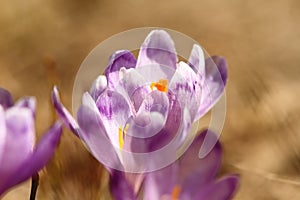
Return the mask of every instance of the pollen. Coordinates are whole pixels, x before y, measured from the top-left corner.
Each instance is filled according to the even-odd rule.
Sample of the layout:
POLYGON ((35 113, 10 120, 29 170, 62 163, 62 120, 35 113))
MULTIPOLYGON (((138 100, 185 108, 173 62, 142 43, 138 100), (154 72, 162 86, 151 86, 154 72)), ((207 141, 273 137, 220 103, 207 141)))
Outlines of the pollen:
POLYGON ((175 185, 172 191, 171 198, 171 200, 179 200, 179 196, 181 191, 181 187, 179 185, 175 185))
POLYGON ((161 79, 157 82, 152 82, 150 85, 151 90, 154 90, 154 87, 158 90, 162 92, 167 92, 168 90, 168 80, 166 79, 161 79))

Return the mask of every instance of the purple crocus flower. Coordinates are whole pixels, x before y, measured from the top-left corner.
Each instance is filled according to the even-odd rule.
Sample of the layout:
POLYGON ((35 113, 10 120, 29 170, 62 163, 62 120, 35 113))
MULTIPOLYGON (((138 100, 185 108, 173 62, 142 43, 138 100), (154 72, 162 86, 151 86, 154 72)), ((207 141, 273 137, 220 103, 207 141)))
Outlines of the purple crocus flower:
MULTIPOLYGON (((199 45, 193 46, 188 63, 178 61, 175 45, 169 34, 162 30, 154 30, 147 37, 142 45, 137 60, 130 51, 122 50, 115 52, 110 58, 104 75, 100 75, 94 82, 89 92, 84 93, 81 106, 77 114, 78 123, 61 103, 57 88, 54 88, 52 95, 53 102, 57 112, 69 129, 82 139, 91 152, 108 170, 112 176, 116 175, 128 177, 128 173, 125 174, 119 171, 135 172, 136 167, 140 167, 139 172, 150 171, 149 166, 155 166, 165 158, 176 157, 175 151, 187 137, 192 123, 196 121, 211 109, 223 93, 227 78, 227 63, 222 57, 214 56, 205 60, 203 51, 199 45), (162 154, 154 159, 150 156, 146 158, 134 157, 132 153, 150 153, 160 149, 170 143, 172 143, 170 150, 162 154)), ((141 178, 133 175, 131 184, 139 185, 141 178)), ((136 192, 140 187, 134 186, 136 192)))
POLYGON ((144 179, 143 190, 139 196, 135 191, 125 177, 124 173, 116 172, 111 176, 110 182, 110 186, 112 193, 116 200, 138 200, 141 195, 143 200, 228 200, 232 198, 237 188, 239 179, 237 175, 228 175, 218 180, 214 180, 221 164, 222 152, 221 144, 219 142, 214 146, 212 150, 205 158, 201 159, 198 158, 199 149, 206 135, 210 133, 210 137, 217 137, 212 131, 206 130, 197 136, 191 145, 181 158, 172 164, 162 169, 152 172, 146 174, 144 179))
POLYGON ((34 121, 36 100, 32 97, 26 97, 21 99, 14 104, 10 93, 6 90, 0 88, 0 197, 10 188, 26 180, 35 174, 45 166, 52 156, 61 136, 62 130, 60 123, 55 123, 45 134, 35 148, 34 146, 35 138, 34 121))

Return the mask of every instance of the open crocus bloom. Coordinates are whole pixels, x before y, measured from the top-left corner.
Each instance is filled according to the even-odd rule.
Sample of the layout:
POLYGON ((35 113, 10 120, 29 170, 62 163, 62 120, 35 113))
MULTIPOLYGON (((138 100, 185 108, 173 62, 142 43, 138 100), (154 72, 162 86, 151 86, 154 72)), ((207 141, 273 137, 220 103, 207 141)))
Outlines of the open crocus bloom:
POLYGON ((22 98, 14 104, 10 93, 0 87, 0 197, 10 188, 26 180, 35 174, 45 166, 52 156, 61 136, 62 131, 60 123, 55 123, 44 135, 36 147, 34 147, 35 137, 34 123, 35 109, 35 98, 31 97, 22 98))
POLYGON ((61 103, 57 88, 54 88, 52 95, 53 102, 58 114, 68 127, 78 136, 82 139, 91 152, 108 170, 112 174, 118 173, 114 169, 121 171, 134 172, 152 171, 163 162, 162 166, 167 166, 176 156, 176 150, 187 137, 192 123, 196 121, 207 112, 218 100, 223 93, 227 77, 227 63, 222 57, 214 56, 205 60, 203 51, 199 45, 194 45, 187 63, 178 61, 174 43, 169 34, 162 30, 154 30, 147 37, 142 45, 137 60, 130 51, 122 50, 115 52, 110 58, 104 75, 100 75, 94 82, 89 92, 83 93, 82 104, 77 113, 77 122, 61 103), (159 151, 164 147, 169 144, 167 151, 159 151), (146 157, 135 156, 142 153, 147 153, 146 157))
POLYGON ((198 158, 199 149, 204 140, 206 134, 211 134, 212 137, 216 137, 214 133, 208 130, 206 130, 199 134, 188 149, 179 160, 164 168, 153 172, 147 173, 145 176, 142 194, 137 194, 126 179, 124 173, 116 172, 111 176, 110 182, 110 186, 112 193, 116 200, 123 200, 127 199, 134 200, 141 199, 137 196, 142 196, 144 200, 228 200, 232 198, 238 186, 238 176, 234 175, 229 175, 216 181, 215 178, 221 164, 222 152, 221 146, 219 142, 215 145, 210 153, 202 159, 198 158))

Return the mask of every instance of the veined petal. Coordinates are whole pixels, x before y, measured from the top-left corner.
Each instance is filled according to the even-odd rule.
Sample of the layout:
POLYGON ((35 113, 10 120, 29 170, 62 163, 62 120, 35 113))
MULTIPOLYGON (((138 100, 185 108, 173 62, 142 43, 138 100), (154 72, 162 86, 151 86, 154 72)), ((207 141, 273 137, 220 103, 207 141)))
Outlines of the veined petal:
POLYGON ((111 193, 115 200, 138 200, 138 199, 134 191, 134 189, 126 179, 124 172, 113 170, 113 171, 110 176, 110 179, 109 184, 111 193))
POLYGON ((206 70, 206 75, 202 88, 202 95, 200 109, 198 115, 200 117, 207 113, 216 103, 219 99, 223 93, 224 91, 227 80, 227 64, 225 59, 221 57, 217 56, 212 57, 205 60, 206 70))
POLYGON ((152 30, 145 40, 140 49, 139 55, 137 61, 137 67, 140 67, 151 64, 156 63, 175 69, 176 69, 176 64, 178 60, 176 52, 175 45, 172 39, 168 33, 166 31, 162 30, 152 30))
POLYGON ((0 177, 5 180, 9 176, 11 176, 14 171, 29 157, 31 156, 33 149, 35 137, 34 123, 34 119, 31 111, 27 108, 10 107, 5 113, 6 130, 5 137, 5 141, 2 147, 2 153, 3 151, 2 157, 0 163, 0 177))
POLYGON ((200 78, 203 82, 205 78, 205 62, 204 53, 202 49, 199 45, 195 44, 194 43, 188 62, 190 66, 194 71, 195 73, 200 75, 200 78))
MULTIPOLYGON (((7 176, 3 185, 0 184, 0 196, 4 192, 9 188, 22 182, 26 180, 43 168, 48 162, 51 159, 58 144, 62 133, 61 123, 57 122, 49 129, 39 142, 37 146, 33 152, 29 157, 24 157, 23 162, 15 169, 7 176)), ((16 155, 23 154, 19 152, 16 152, 16 155)), ((12 167, 12 165, 9 166, 12 167)))
POLYGON ((99 111, 99 116, 112 143, 115 147, 120 147, 120 139, 119 130, 125 128, 126 123, 132 114, 128 103, 124 97, 120 94, 117 92, 109 90, 106 90, 98 99, 96 103, 97 106, 99 111))
POLYGON ((100 114, 91 96, 86 92, 83 97, 83 103, 79 110, 77 114, 78 122, 80 126, 81 130, 80 135, 86 144, 88 148, 97 160, 100 162, 111 172, 111 168, 119 169, 121 165, 119 159, 113 146, 109 138, 105 128, 102 122, 100 114))
POLYGON ((164 127, 167 120, 168 115, 169 111, 169 100, 166 94, 159 91, 152 91, 144 100, 142 103, 136 116, 131 118, 127 123, 128 125, 128 129, 126 132, 126 141, 128 145, 127 148, 131 149, 131 151, 136 152, 149 152, 149 147, 146 143, 151 140, 151 138, 160 132, 164 127))
POLYGON ((61 102, 59 95, 59 93, 57 87, 54 87, 51 95, 53 104, 54 104, 55 109, 57 113, 66 126, 78 137, 79 137, 79 133, 80 131, 79 127, 77 123, 73 117, 69 112, 64 106, 61 102))
POLYGON ((238 183, 239 179, 238 176, 230 175, 232 176, 228 176, 218 181, 219 182, 209 184, 202 189, 193 199, 198 200, 204 200, 202 199, 209 200, 228 200, 233 198, 234 194, 238 187, 238 183))
POLYGON ((130 51, 124 50, 120 50, 111 55, 109 61, 108 65, 105 72, 106 76, 108 80, 108 84, 109 88, 115 88, 116 85, 118 85, 120 78, 120 70, 123 66, 125 69, 134 68, 135 68, 136 64, 136 60, 132 53, 130 51))
POLYGON ((180 159, 180 182, 182 186, 182 195, 194 195, 198 192, 200 188, 204 187, 208 183, 213 181, 219 168, 221 164, 222 152, 221 146, 219 142, 215 145, 211 151, 205 158, 201 159, 200 160, 198 155, 200 148, 203 143, 204 139, 206 138, 207 134, 212 134, 209 136, 213 136, 217 137, 213 132, 209 130, 205 130, 195 138, 191 145, 183 155, 180 159))
POLYGON ((99 76, 98 76, 96 80, 94 82, 90 90, 90 93, 94 100, 95 102, 97 99, 100 95, 107 87, 107 81, 106 76, 102 75, 101 75, 99 76))
POLYGON ((13 100, 11 94, 6 90, 2 88, 0 88, 0 106, 1 104, 3 108, 6 109, 12 106, 13 104, 13 100))
POLYGON ((202 96, 201 98, 202 91, 200 81, 198 77, 194 71, 185 63, 184 62, 180 62, 178 67, 171 81, 169 88, 174 94, 178 100, 182 108, 187 107, 191 115, 192 121, 194 121, 198 119, 194 117, 199 113, 199 108, 201 101, 202 96))

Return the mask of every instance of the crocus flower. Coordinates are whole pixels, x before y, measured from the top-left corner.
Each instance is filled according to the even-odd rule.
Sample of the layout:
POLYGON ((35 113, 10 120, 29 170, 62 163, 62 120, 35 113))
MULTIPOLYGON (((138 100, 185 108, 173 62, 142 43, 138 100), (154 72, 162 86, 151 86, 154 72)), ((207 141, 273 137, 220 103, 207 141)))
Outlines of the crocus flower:
MULTIPOLYGON (((83 93, 82 104, 77 113, 77 122, 62 104, 60 100, 58 91, 55 87, 52 94, 53 102, 57 112, 68 128, 81 138, 94 156, 107 168, 111 175, 116 174, 128 176, 115 170, 133 172, 138 166, 140 171, 151 171, 148 166, 155 166, 160 162, 176 156, 174 152, 187 137, 192 123, 196 121, 207 112, 218 100, 223 92, 227 77, 227 64, 223 58, 216 56, 206 59, 200 46, 195 44, 192 49, 188 63, 178 61, 175 45, 169 34, 162 30, 154 30, 147 37, 142 45, 137 60, 130 51, 122 50, 115 52, 110 58, 104 75, 100 75, 93 83, 89 92, 83 93), (152 153, 170 143, 172 143, 171 148, 154 159, 135 157, 131 153, 152 153)), ((133 183, 139 182, 140 177, 135 177, 133 183)))
POLYGON ((232 198, 237 188, 239 179, 237 175, 228 175, 218 180, 215 178, 221 164, 222 153, 222 149, 219 142, 215 145, 208 155, 202 159, 198 158, 199 149, 204 140, 205 136, 209 133, 211 137, 217 137, 212 131, 206 130, 197 136, 186 152, 174 163, 162 169, 152 172, 146 174, 144 182, 142 195, 135 193, 130 183, 125 178, 124 173, 116 172, 111 175, 110 186, 112 193, 116 200, 135 200, 139 199, 148 200, 228 200, 232 198))
POLYGON ((26 97, 21 99, 14 104, 10 93, 0 87, 0 197, 10 188, 26 180, 35 174, 45 166, 52 156, 61 136, 62 131, 60 123, 55 123, 44 135, 39 142, 36 147, 34 147, 35 137, 35 126, 34 122, 35 116, 35 108, 36 100, 32 97, 26 97))

